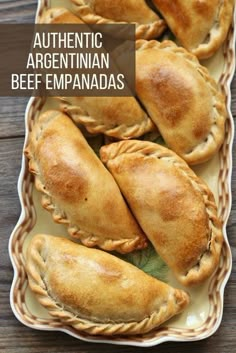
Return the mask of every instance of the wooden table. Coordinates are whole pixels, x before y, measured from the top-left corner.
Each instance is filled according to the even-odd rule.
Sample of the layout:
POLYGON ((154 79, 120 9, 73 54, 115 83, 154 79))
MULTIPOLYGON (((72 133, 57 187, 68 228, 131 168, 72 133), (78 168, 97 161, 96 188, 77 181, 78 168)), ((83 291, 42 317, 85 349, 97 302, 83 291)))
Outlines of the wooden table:
MULTIPOLYGON (((84 352, 140 352, 144 349, 121 346, 91 344, 79 341, 65 334, 57 332, 43 332, 33 330, 24 326, 16 319, 11 310, 9 302, 9 294, 13 273, 8 253, 8 242, 9 236, 20 214, 20 207, 17 192, 17 180, 20 169, 22 149, 24 138, 24 113, 28 98, 0 98, 0 241, 0 353, 57 353, 68 352, 73 353, 84 352)), ((232 353, 236 351, 236 251, 236 169, 233 174, 232 190, 233 196, 233 206, 228 226, 228 235, 233 255, 233 270, 225 291, 225 304, 222 324, 216 334, 206 340, 193 343, 168 343, 148 349, 149 352, 170 353, 232 353)), ((0 0, 0 22, 6 22, 11 23, 16 22, 21 23, 25 22, 33 23, 36 6, 36 0, 0 0)), ((232 86, 232 111, 236 118, 236 77, 232 86)), ((234 154, 234 163, 236 166, 236 154, 234 154)))

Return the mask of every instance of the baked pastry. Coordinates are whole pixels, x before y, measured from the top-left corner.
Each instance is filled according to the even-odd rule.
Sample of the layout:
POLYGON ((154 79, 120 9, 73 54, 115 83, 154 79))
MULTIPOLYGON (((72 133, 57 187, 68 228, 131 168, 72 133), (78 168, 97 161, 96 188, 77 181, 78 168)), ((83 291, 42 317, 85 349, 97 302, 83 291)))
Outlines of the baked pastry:
POLYGON ((29 169, 35 176, 35 187, 43 193, 42 202, 43 207, 52 212, 53 218, 55 222, 68 224, 68 233, 73 237, 79 238, 83 244, 90 247, 97 246, 109 251, 114 250, 124 253, 146 246, 146 238, 130 212, 113 178, 88 144, 78 128, 74 124, 69 117, 58 111, 51 110, 42 114, 36 122, 31 132, 29 142, 25 152, 29 159, 29 169))
POLYGON ((68 10, 64 8, 52 8, 45 10, 40 18, 40 23, 49 24, 83 24, 84 22, 77 16, 68 10))
POLYGON ((49 312, 53 316, 58 318, 66 324, 78 330, 87 332, 93 335, 127 335, 145 333, 158 326, 184 309, 189 301, 189 297, 184 291, 176 289, 146 274, 134 266, 114 256, 100 250, 87 248, 63 238, 44 235, 36 235, 28 246, 26 265, 30 286, 40 302, 49 312))
POLYGON ((144 0, 71 0, 76 6, 75 10, 85 23, 92 24, 102 24, 125 23, 136 23, 136 38, 150 39, 158 37, 162 34, 166 27, 165 21, 159 17, 156 13, 149 8, 144 0))
POLYGON ((152 0, 153 3, 161 13, 165 19, 169 27, 181 44, 183 46, 200 58, 207 58, 213 55, 222 44, 226 38, 232 18, 233 12, 234 0, 183 0, 174 1, 172 0, 152 0))
POLYGON ((75 122, 83 124, 90 133, 102 133, 120 139, 125 139, 138 137, 150 131, 155 130, 155 126, 151 119, 147 115, 140 106, 134 97, 65 97, 59 98, 61 101, 61 107, 62 111, 69 115, 75 122))
POLYGON ((221 222, 217 216, 217 209, 212 192, 202 180, 198 178, 183 160, 170 150, 153 142, 130 140, 101 147, 101 159, 105 163, 117 182, 129 206, 143 230, 150 240, 158 253, 172 270, 176 277, 182 284, 187 286, 201 283, 209 277, 215 270, 219 261, 223 239, 221 227, 221 222))
POLYGON ((224 97, 218 88, 216 82, 210 75, 207 69, 200 65, 196 57, 174 43, 170 41, 163 42, 139 40, 136 44, 136 89, 137 95, 145 107, 149 115, 158 128, 167 145, 190 164, 196 164, 204 162, 211 158, 218 150, 223 143, 226 114, 224 97))

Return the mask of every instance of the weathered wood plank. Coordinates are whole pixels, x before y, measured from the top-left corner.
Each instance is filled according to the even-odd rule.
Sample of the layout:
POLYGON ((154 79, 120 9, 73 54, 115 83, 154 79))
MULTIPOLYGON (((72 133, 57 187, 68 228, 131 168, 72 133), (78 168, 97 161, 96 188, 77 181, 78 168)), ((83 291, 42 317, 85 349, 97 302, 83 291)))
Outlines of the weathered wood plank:
POLYGON ((24 115, 26 106, 29 99, 27 96, 26 98, 20 97, 0 97, 0 138, 3 138, 19 136, 24 136, 25 129, 24 126, 24 115))
POLYGON ((5 23, 34 23, 35 13, 37 6, 37 1, 33 0, 1 0, 0 3, 0 22, 5 23))

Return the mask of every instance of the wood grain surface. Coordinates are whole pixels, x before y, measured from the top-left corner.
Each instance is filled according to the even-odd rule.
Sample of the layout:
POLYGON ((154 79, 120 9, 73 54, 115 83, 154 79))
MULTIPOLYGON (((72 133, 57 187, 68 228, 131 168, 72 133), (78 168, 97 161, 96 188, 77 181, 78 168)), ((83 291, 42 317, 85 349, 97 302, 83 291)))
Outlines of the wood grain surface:
MULTIPOLYGON (((17 192, 17 181, 21 163, 21 158, 24 135, 24 111, 29 98, 0 98, 0 353, 63 353, 118 352, 131 353, 144 351, 144 348, 135 348, 127 346, 116 346, 100 344, 92 344, 80 341, 60 332, 53 332, 37 331, 24 326, 15 317, 11 310, 9 302, 9 295, 13 272, 8 253, 8 244, 9 236, 18 219, 20 212, 20 207, 17 192)), ((227 231, 233 254, 233 270, 225 291, 224 302, 224 313, 221 325, 217 332, 211 337, 203 341, 191 343, 167 343, 151 348, 147 348, 147 352, 170 353, 236 353, 236 251, 236 171, 234 167, 232 184, 233 205, 227 231)), ((0 0, 0 22, 17 23, 33 23, 36 9, 36 0, 0 0)), ((236 118, 236 78, 232 85, 232 113, 236 118)), ((236 153, 234 153, 234 166, 236 165, 236 153)))

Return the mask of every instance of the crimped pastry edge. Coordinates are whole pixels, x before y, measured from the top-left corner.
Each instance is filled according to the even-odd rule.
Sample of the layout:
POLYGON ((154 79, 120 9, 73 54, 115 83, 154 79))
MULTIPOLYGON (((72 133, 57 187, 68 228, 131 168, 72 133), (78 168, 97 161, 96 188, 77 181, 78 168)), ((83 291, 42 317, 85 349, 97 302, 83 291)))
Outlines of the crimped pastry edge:
MULTIPOLYGON (((105 18, 94 13, 90 6, 85 3, 84 0, 71 0, 75 4, 75 8, 79 17, 87 24, 127 24, 127 22, 123 21, 118 22, 111 19, 105 18)), ((163 33, 166 28, 166 23, 162 18, 156 21, 149 24, 141 24, 133 22, 131 23, 136 25, 136 29, 135 33, 136 35, 136 39, 149 39, 153 38, 158 37, 163 33)))
POLYGON ((143 110, 144 117, 143 121, 139 124, 132 125, 122 124, 118 125, 118 126, 114 124, 114 127, 107 128, 106 124, 98 123, 95 118, 88 114, 86 110, 77 105, 70 104, 66 97, 57 97, 61 102, 61 109, 65 114, 69 115, 74 122, 83 124, 90 133, 95 134, 102 133, 108 136, 120 139, 128 139, 138 137, 148 132, 153 131, 157 128, 155 125, 145 112, 143 110))

